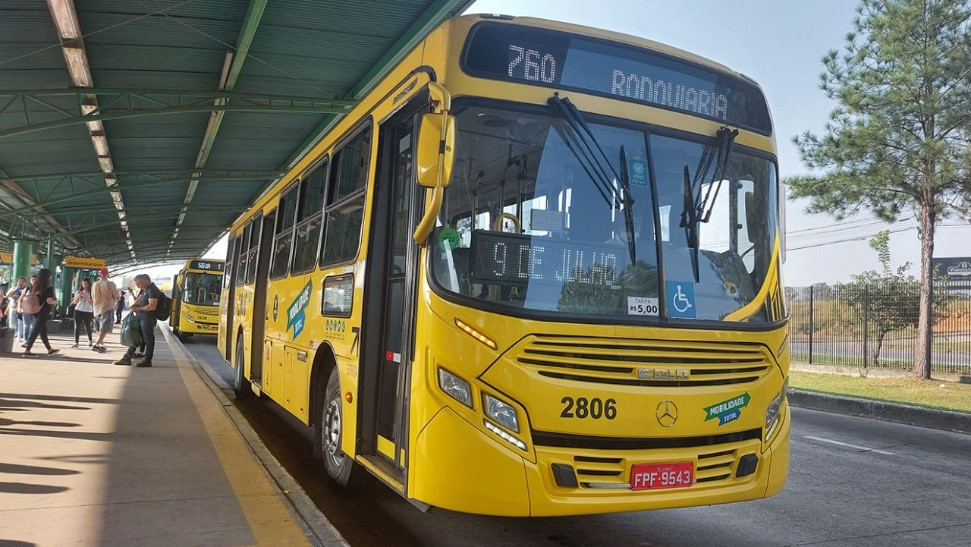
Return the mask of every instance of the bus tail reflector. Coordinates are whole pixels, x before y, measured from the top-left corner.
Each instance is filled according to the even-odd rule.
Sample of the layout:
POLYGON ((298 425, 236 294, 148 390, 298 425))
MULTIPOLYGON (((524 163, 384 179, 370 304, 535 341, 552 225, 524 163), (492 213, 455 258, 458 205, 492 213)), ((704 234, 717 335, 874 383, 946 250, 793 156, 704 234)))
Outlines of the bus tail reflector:
POLYGON ((462 330, 480 342, 492 349, 497 350, 497 343, 491 339, 457 318, 455 318, 455 324, 462 330))

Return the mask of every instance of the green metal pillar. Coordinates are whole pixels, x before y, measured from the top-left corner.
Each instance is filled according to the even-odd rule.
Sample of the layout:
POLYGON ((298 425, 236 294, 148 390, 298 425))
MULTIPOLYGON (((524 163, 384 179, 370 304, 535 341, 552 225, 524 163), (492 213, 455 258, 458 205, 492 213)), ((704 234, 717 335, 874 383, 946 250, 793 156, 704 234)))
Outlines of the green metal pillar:
POLYGON ((11 286, 15 286, 16 282, 19 277, 24 277, 29 280, 30 270, 33 251, 33 243, 28 241, 20 240, 13 240, 13 249, 11 282, 11 286))
POLYGON ((73 289, 75 285, 74 280, 78 270, 70 267, 62 267, 60 293, 58 307, 62 317, 66 316, 67 309, 74 293, 73 289))
POLYGON ((54 239, 48 239, 46 247, 46 251, 43 263, 43 267, 49 269, 52 273, 52 277, 55 272, 57 265, 57 257, 54 256, 54 239))

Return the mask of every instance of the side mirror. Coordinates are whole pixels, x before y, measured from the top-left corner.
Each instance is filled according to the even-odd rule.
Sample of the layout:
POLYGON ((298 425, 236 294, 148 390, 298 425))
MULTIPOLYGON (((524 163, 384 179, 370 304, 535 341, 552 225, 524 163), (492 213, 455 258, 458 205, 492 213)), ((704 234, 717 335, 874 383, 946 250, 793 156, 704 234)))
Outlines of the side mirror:
POLYGON ((420 126, 416 152, 416 158, 417 180, 420 185, 427 188, 439 187, 443 188, 449 186, 454 159, 456 124, 454 115, 436 113, 423 114, 420 126))

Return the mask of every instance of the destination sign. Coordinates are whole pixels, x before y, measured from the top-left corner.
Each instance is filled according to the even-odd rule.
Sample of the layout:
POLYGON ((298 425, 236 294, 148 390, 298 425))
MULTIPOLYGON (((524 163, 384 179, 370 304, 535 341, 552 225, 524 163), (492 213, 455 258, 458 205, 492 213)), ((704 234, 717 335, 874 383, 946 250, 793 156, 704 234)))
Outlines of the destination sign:
POLYGON ((196 260, 189 261, 188 269, 203 270, 207 271, 222 272, 224 268, 224 263, 220 261, 196 260))
POLYGON ((526 235, 476 230, 472 235, 473 262, 472 275, 475 281, 506 284, 547 283, 556 285, 575 282, 612 287, 617 287, 617 267, 626 265, 626 259, 619 257, 617 253, 599 246, 588 245, 575 242, 534 238, 526 235))
POLYGON ((753 84, 737 77, 660 53, 626 45, 577 36, 568 33, 496 23, 481 23, 474 28, 468 42, 463 60, 465 70, 472 74, 590 92, 684 112, 769 133, 771 128, 767 106, 760 90, 753 84))

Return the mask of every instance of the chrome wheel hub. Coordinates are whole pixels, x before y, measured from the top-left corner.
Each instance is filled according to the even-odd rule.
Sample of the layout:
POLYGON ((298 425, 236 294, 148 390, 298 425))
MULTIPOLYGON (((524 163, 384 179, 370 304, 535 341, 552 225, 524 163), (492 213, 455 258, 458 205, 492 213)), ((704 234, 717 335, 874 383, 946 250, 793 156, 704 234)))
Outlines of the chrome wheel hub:
POLYGON ((344 457, 341 447, 341 430, 342 426, 339 400, 336 399, 329 402, 324 419, 322 440, 324 451, 331 460, 336 464, 340 464, 344 457))

